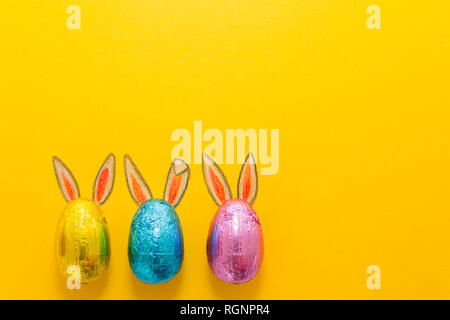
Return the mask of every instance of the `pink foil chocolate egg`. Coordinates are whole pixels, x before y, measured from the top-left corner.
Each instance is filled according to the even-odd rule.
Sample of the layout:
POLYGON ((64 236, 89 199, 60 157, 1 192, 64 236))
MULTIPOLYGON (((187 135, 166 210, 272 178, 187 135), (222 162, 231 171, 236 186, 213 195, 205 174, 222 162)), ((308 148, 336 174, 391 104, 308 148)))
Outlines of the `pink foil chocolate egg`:
POLYGON ((217 278, 228 283, 240 284, 248 281, 255 277, 261 266, 263 255, 263 236, 260 222, 252 206, 257 194, 257 175, 255 162, 253 156, 249 153, 241 171, 238 186, 238 198, 233 200, 227 180, 218 166, 205 154, 203 158, 203 173, 208 190, 214 200, 220 207, 211 223, 207 243, 207 254, 209 267, 217 278))

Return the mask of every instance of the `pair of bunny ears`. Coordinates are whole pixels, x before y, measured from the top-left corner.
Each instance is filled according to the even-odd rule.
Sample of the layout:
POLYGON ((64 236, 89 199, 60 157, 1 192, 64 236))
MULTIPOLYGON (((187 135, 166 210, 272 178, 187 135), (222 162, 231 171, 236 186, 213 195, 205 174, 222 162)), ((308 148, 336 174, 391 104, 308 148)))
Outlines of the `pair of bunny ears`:
MULTIPOLYGON (((223 173, 216 163, 208 156, 204 153, 202 166, 204 178, 209 192, 215 202, 219 206, 226 201, 232 198, 232 194, 228 182, 223 173)), ((174 207, 178 205, 182 198, 187 187, 190 175, 190 170, 187 164, 181 159, 174 159, 169 171, 164 192, 164 200, 174 207)), ((257 170, 253 154, 249 153, 242 167, 238 182, 238 198, 245 200, 250 204, 254 203, 257 193, 258 185, 257 170)), ((147 184, 129 155, 124 155, 125 172, 128 188, 133 199, 139 206, 148 200, 153 198, 152 194, 147 184)), ((101 204, 105 203, 111 193, 113 187, 115 175, 115 158, 113 154, 110 154, 102 165, 98 173, 94 184, 93 199, 96 203, 101 204)), ((58 184, 65 199, 69 202, 80 197, 80 193, 78 185, 73 175, 66 165, 59 158, 54 157, 53 162, 58 184)))
MULTIPOLYGON (((178 205, 187 187, 190 174, 189 166, 183 161, 179 159, 174 159, 169 171, 164 192, 164 200, 175 207, 178 205)), ((110 154, 101 167, 97 175, 94 185, 93 199, 97 204, 104 204, 111 193, 113 187, 115 175, 115 158, 113 154, 110 154)), ((148 186, 129 155, 125 155, 124 159, 126 179, 130 193, 135 202, 140 206, 146 201, 152 198, 152 194, 148 186)), ((58 184, 65 199, 69 202, 80 197, 80 193, 78 185, 73 175, 66 165, 58 158, 54 156, 53 162, 58 184)))
MULTIPOLYGON (((202 166, 204 179, 211 196, 217 205, 220 206, 226 201, 232 198, 232 194, 229 185, 225 176, 216 163, 207 155, 203 154, 202 166)), ((238 183, 238 191, 237 189, 238 198, 246 201, 251 205, 255 202, 258 189, 258 181, 256 164, 252 153, 249 153, 246 158, 240 172, 238 183)))
MULTIPOLYGON (((111 193, 113 187, 115 175, 115 158, 113 154, 110 154, 101 167, 94 182, 94 186, 93 199, 97 204, 104 204, 111 193)), ((65 200, 69 202, 80 197, 80 191, 77 183, 73 175, 66 165, 57 157, 53 157, 53 163, 55 172, 59 186, 65 200)))
MULTIPOLYGON (((187 164, 182 159, 175 158, 172 163, 167 178, 164 193, 164 200, 175 207, 179 204, 186 190, 190 176, 190 170, 187 164)), ((153 198, 152 194, 147 184, 129 155, 125 155, 124 160, 126 178, 129 191, 133 199, 139 206, 148 200, 153 198)))

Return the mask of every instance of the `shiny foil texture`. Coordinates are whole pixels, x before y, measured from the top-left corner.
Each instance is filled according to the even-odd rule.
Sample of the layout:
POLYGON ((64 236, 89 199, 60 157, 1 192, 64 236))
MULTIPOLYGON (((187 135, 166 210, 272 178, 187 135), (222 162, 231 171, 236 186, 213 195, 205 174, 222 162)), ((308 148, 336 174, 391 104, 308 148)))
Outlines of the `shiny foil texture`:
POLYGON ((130 267, 138 279, 144 282, 154 284, 160 283, 168 281, 177 274, 181 267, 183 260, 183 237, 180 222, 177 214, 172 206, 164 200, 152 199, 147 201, 139 208, 132 221, 129 236, 128 254, 130 267))
POLYGON ((67 268, 72 265, 79 266, 81 275, 81 283, 86 284, 98 278, 107 268, 109 264, 110 254, 110 248, 108 226, 99 206, 93 201, 80 199, 76 199, 68 204, 64 210, 58 224, 57 235, 57 261, 58 267, 64 276, 68 277, 67 268))
POLYGON ((207 255, 210 268, 217 278, 229 283, 239 284, 251 280, 257 273, 261 267, 263 256, 263 236, 260 222, 254 210, 246 201, 239 199, 231 199, 222 204, 211 223, 207 243, 207 255))

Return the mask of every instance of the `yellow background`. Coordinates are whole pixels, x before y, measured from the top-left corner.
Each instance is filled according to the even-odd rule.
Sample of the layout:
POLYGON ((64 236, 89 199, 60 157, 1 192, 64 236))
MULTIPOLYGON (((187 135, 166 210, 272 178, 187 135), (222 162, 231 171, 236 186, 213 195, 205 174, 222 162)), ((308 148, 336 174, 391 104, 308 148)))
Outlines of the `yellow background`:
MULTIPOLYGON (((3 2, 0 10, 1 54, 1 112, 0 119, 1 149, 0 298, 87 298, 200 299, 233 298, 262 299, 365 298, 450 298, 450 205, 449 18, 449 1, 369 1, 201 0, 71 1, 13 0, 3 2), (254 206, 261 220, 265 239, 265 258, 260 274, 249 283, 238 286, 219 282, 208 269, 205 250, 207 232, 216 208, 204 185, 200 165, 193 165, 190 186, 178 209, 185 236, 185 259, 181 272, 169 283, 151 287, 136 280, 127 263, 127 239, 130 221, 137 208, 126 190, 122 158, 124 153, 131 153, 156 197, 162 195, 172 147, 171 132, 179 127, 193 130, 193 120, 203 120, 203 129, 280 129, 280 172, 275 176, 260 176, 260 190, 254 206), (108 152, 114 152, 119 160, 113 194, 103 208, 110 226, 112 249, 111 266, 102 279, 77 291, 65 290, 65 279, 56 272, 54 238, 58 218, 65 205, 54 176, 50 157, 57 154, 72 170, 85 197, 90 196, 97 171, 108 152), (80 5, 82 14, 81 31, 66 29, 67 7, 71 4, 80 5), (381 7, 382 30, 368 30, 366 8, 373 3, 381 7), (381 290, 366 289, 366 268, 373 263, 381 268, 381 290)), ((235 193, 240 165, 222 165, 235 193)))

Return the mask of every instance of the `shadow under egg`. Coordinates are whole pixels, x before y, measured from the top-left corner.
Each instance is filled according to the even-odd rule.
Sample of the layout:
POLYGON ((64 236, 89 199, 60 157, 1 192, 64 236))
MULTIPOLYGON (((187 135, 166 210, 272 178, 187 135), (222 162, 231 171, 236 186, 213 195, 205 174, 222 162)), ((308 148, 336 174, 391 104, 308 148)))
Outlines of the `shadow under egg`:
POLYGON ((205 271, 209 274, 208 278, 208 282, 215 294, 217 299, 230 300, 230 299, 247 300, 257 299, 260 295, 259 293, 261 285, 264 275, 264 269, 262 266, 261 268, 256 276, 252 279, 247 282, 239 284, 234 284, 225 282, 217 278, 213 273, 207 264, 206 264, 204 273, 205 271))
POLYGON ((148 284, 143 282, 136 278, 136 277, 130 269, 128 273, 129 277, 129 281, 132 283, 133 291, 135 292, 139 299, 160 300, 172 299, 176 296, 183 281, 183 273, 182 269, 170 280, 166 282, 157 284, 148 284))

